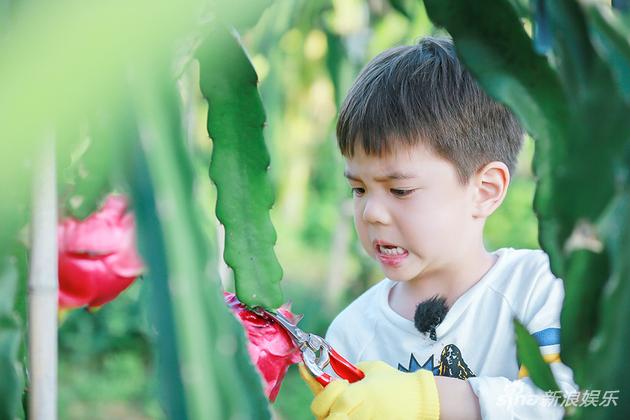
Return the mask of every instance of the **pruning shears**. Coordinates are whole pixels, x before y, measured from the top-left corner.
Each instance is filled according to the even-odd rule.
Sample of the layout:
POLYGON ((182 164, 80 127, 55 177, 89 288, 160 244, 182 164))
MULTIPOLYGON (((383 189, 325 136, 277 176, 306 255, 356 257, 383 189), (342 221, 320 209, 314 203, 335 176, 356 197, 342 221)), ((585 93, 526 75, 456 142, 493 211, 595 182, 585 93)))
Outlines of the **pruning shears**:
POLYGON ((289 321, 286 317, 279 312, 266 310, 260 307, 256 307, 253 311, 261 316, 270 318, 282 327, 287 332, 301 352, 304 363, 307 368, 320 384, 325 387, 334 379, 336 379, 325 373, 323 369, 330 365, 334 372, 342 378, 347 380, 351 383, 361 380, 365 376, 362 371, 344 358, 338 353, 321 337, 315 334, 305 332, 294 324, 289 321))

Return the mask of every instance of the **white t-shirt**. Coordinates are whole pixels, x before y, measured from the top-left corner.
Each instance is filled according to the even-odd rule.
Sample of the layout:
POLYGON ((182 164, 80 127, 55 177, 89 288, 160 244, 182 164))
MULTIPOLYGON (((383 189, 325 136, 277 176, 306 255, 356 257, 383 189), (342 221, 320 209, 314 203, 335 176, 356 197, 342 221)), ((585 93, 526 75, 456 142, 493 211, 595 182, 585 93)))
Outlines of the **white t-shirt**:
MULTIPOLYGON (((437 342, 418 331, 413 323, 392 310, 388 302, 389 291, 397 283, 387 278, 367 290, 337 316, 328 329, 326 339, 339 353, 354 363, 369 360, 381 360, 402 371, 414 371, 420 368, 432 370, 434 375, 451 376, 466 379, 479 399, 482 419, 519 419, 562 418, 563 408, 552 402, 552 396, 536 388, 528 377, 519 378, 513 318, 519 319, 536 338, 546 359, 559 359, 560 343, 560 313, 564 295, 563 283, 550 272, 547 254, 539 250, 519 250, 504 248, 494 252, 498 259, 488 272, 455 302, 436 331, 437 342)), ((577 391, 571 370, 558 360, 550 364, 558 385, 566 394, 577 391)))

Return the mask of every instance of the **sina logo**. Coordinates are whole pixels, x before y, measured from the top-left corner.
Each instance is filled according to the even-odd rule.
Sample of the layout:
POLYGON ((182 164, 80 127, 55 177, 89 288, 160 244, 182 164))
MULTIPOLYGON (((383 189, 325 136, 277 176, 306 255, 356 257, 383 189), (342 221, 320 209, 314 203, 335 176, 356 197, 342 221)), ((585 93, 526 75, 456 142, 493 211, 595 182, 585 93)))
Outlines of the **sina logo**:
POLYGON ((425 369, 431 371, 435 375, 439 375, 439 365, 434 367, 434 357, 432 354, 422 365, 418 362, 413 354, 411 353, 409 363, 407 368, 399 363, 398 368, 399 371, 408 372, 414 372, 420 369, 425 369))

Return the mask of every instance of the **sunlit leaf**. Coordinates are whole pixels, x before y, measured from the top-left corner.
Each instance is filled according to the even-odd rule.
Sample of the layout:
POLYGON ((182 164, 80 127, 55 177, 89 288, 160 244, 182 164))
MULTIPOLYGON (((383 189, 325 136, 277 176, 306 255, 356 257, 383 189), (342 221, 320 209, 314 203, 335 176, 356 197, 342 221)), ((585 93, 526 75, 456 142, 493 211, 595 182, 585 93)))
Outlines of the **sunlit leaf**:
POLYGON ((208 35, 197 53, 200 63, 201 90, 209 105, 208 120, 208 130, 213 142, 212 160, 210 166, 210 177, 216 185, 218 196, 216 210, 217 217, 226 228, 224 260, 234 271, 237 296, 240 301, 250 306, 263 306, 271 309, 279 307, 283 302, 280 286, 282 271, 273 249, 277 236, 269 215, 269 211, 274 201, 274 192, 268 174, 270 160, 263 134, 265 115, 257 87, 257 76, 240 44, 226 28, 216 27, 208 35))
POLYGON ((533 382, 541 389, 547 391, 558 391, 559 389, 551 370, 549 366, 545 361, 542 355, 538 344, 535 339, 521 323, 516 319, 514 319, 518 357, 523 366, 527 369, 528 375, 533 382))

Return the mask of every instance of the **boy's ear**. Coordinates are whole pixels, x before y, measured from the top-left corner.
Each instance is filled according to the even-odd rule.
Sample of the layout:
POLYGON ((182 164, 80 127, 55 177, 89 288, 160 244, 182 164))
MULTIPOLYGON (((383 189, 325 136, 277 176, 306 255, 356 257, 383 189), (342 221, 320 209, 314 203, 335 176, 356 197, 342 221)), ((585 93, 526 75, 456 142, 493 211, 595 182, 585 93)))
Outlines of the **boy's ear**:
POLYGON ((478 171, 473 178, 475 191, 474 191, 473 214, 473 218, 486 218, 492 214, 501 204, 506 195, 510 179, 510 174, 507 165, 499 161, 494 161, 487 164, 478 171))

